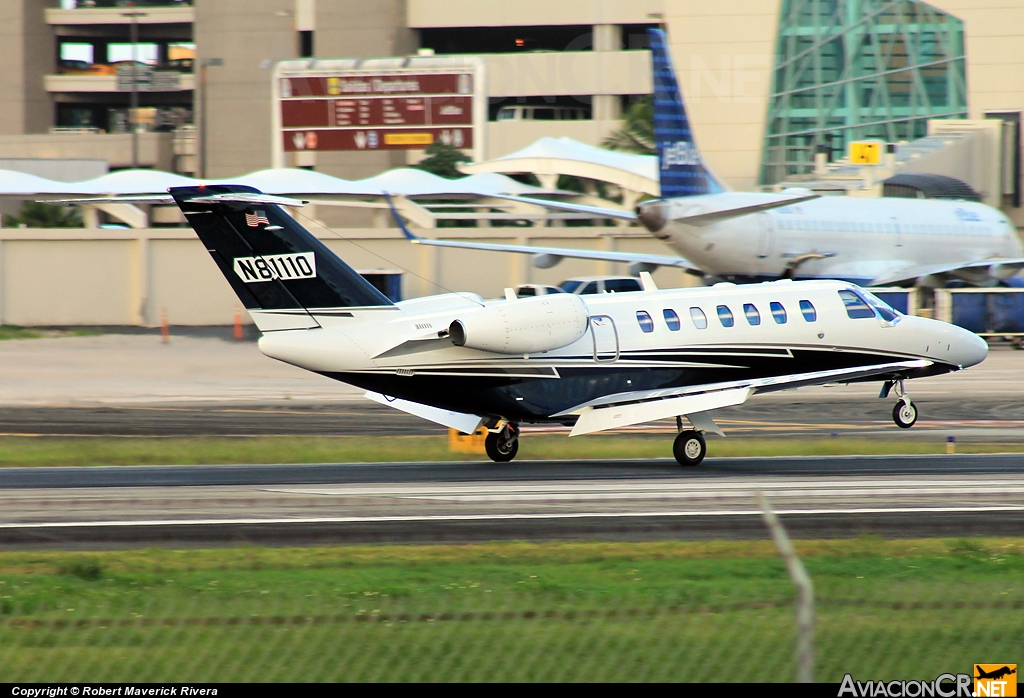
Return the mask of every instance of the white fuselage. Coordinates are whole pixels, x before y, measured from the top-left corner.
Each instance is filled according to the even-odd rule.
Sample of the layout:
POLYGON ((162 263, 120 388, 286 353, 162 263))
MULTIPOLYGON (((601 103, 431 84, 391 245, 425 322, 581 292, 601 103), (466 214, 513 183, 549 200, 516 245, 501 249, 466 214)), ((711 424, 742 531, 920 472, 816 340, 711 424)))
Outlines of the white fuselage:
MULTIPOLYGON (((796 268, 795 278, 837 278, 864 284, 879 276, 904 267, 974 262, 995 258, 1024 258, 1024 251, 1013 224, 998 210, 974 202, 891 198, 823 197, 798 204, 726 220, 699 227, 670 222, 656 234, 694 264, 722 278, 779 278, 795 260, 807 255, 796 268)), ((673 200, 673 210, 684 208, 686 199, 673 200)))
MULTIPOLYGON (((738 375, 782 375, 912 358, 927 359, 946 371, 977 364, 987 355, 986 342, 957 326, 923 318, 902 316, 890 323, 878 315, 852 319, 839 292, 857 288, 837 281, 775 282, 745 285, 719 284, 709 287, 582 296, 590 321, 580 337, 567 345, 534 354, 505 353, 455 346, 445 329, 482 308, 479 296, 454 294, 413 300, 388 308, 350 309, 350 318, 311 312, 322 328, 268 333, 260 340, 259 347, 267 356, 390 395, 456 410, 460 391, 473 392, 479 386, 508 385, 508 400, 534 400, 532 417, 539 418, 606 392, 655 388, 671 382, 704 383, 738 375), (429 383, 442 375, 448 383, 429 383)), ((485 307, 519 303, 536 303, 538 299, 488 301, 485 307)), ((487 407, 473 406, 479 415, 487 407)))

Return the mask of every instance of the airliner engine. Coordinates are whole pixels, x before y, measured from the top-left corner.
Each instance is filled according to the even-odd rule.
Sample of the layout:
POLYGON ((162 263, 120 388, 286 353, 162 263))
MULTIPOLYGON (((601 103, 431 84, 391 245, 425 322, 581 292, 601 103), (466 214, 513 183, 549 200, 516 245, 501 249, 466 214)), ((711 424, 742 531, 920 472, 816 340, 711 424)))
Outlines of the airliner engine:
POLYGON ((451 323, 449 333, 454 345, 491 352, 507 354, 524 354, 547 351, 569 345, 582 337, 588 329, 588 312, 585 304, 578 296, 570 294, 553 294, 532 298, 506 301, 471 312, 451 323))

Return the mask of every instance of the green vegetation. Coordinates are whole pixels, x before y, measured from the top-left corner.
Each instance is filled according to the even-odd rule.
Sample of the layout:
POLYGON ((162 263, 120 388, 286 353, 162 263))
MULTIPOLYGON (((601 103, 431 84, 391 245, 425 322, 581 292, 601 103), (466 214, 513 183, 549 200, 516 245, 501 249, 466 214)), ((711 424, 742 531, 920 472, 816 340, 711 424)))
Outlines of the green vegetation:
MULTIPOLYGON (((0 554, 0 651, 6 681, 666 680, 707 681, 792 680, 794 672, 793 588, 768 541, 690 543, 500 543, 458 546, 358 546, 327 548, 0 554)), ((1012 661, 1024 643, 1024 539, 886 541, 864 538, 845 541, 805 541, 797 545, 817 588, 817 678, 837 683, 846 671, 861 679, 932 678, 942 672, 966 672, 974 661, 1012 661)))
POLYGON ((36 328, 29 328, 13 325, 0 325, 0 341, 4 340, 23 339, 33 339, 47 337, 80 336, 95 336, 102 333, 94 330, 82 329, 59 330, 36 328))
MULTIPOLYGON (((53 437, 28 435, 0 437, 0 467, 123 465, 273 463, 464 461, 487 459, 483 454, 451 453, 446 436, 340 437, 53 437)), ((745 438, 715 439, 711 446, 712 457, 814 455, 851 455, 932 454, 945 453, 945 444, 937 434, 934 441, 882 440, 850 438, 795 439, 789 438, 745 438)), ((672 433, 657 433, 644 435, 626 434, 569 438, 564 434, 526 434, 521 444, 518 460, 591 459, 671 459, 672 433)), ((991 453, 1024 452, 1024 444, 958 444, 957 453, 991 453)))
POLYGON ((451 145, 447 145, 440 141, 436 141, 424 149, 426 157, 413 167, 450 179, 457 179, 467 176, 456 168, 459 162, 471 162, 471 158, 463 151, 451 145))
POLYGON ((613 132, 602 141, 602 146, 608 149, 641 154, 656 154, 654 131, 654 119, 653 102, 651 97, 646 97, 641 101, 631 104, 622 115, 622 124, 620 128, 613 132))
POLYGON ((3 216, 2 227, 53 228, 83 227, 83 221, 77 208, 49 204, 33 201, 23 203, 18 216, 3 216))

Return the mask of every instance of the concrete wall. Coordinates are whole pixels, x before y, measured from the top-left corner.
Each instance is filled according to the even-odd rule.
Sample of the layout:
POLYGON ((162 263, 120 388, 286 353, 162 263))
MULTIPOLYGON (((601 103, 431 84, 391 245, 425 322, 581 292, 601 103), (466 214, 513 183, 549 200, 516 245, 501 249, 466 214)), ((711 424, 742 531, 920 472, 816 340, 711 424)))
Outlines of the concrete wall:
POLYGON ((554 2, 543 0, 518 0, 514 3, 503 0, 408 0, 408 26, 419 28, 443 27, 624 24, 640 24, 652 22, 651 14, 662 13, 666 5, 674 5, 674 0, 565 0, 554 2))
POLYGON ((55 71, 54 44, 53 34, 44 17, 47 0, 3 0, 0 4, 0 67, 0 135, 47 132, 53 122, 52 102, 45 90, 43 76, 55 71))
MULTIPOLYGON (((48 230, 0 228, 0 323, 30 326, 107 325, 157 326, 165 310, 171 325, 230 325, 240 304, 195 234, 187 228, 141 229, 66 229, 48 230)), ((396 229, 323 230, 319 237, 350 265, 360 270, 387 270, 403 272, 403 298, 454 291, 473 291, 488 297, 501 297, 503 288, 523 283, 557 283, 573 276, 626 273, 625 265, 567 259, 553 269, 534 269, 525 255, 436 248, 409 244, 396 229)), ((663 244, 638 230, 619 228, 464 228, 430 231, 440 237, 469 240, 672 254, 663 244)), ((675 269, 659 269, 653 276, 665 288, 692 285, 695 279, 675 269)))
MULTIPOLYGON (((126 168, 132 165, 132 136, 128 134, 39 133, 19 136, 0 136, 0 158, 94 159, 105 161, 110 169, 126 168)), ((139 166, 170 171, 174 170, 173 134, 164 132, 139 133, 139 166)))
POLYGON ((665 4, 672 57, 698 147, 713 171, 729 185, 738 190, 756 189, 774 59, 780 0, 733 0, 723 3, 710 3, 705 0, 670 0, 665 4))
MULTIPOLYGON (((270 71, 274 61, 297 57, 298 43, 294 2, 278 0, 196 0, 195 38, 198 58, 212 57, 224 59, 224 66, 209 68, 208 89, 207 177, 227 177, 269 167, 271 163, 270 140, 270 71)), ((405 0, 322 0, 315 5, 314 55, 318 57, 374 57, 415 53, 415 34, 405 27, 405 0)), ((368 177, 405 163, 405 152, 395 151, 378 153, 319 153, 315 168, 325 173, 350 179, 368 177)))

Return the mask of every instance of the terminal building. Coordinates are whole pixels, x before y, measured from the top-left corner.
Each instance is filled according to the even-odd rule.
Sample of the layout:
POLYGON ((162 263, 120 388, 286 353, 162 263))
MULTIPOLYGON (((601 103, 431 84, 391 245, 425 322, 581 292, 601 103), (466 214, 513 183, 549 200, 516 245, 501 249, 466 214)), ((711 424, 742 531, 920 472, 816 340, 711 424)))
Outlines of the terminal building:
MULTIPOLYGON (((569 170, 622 125, 621 115, 653 91, 646 29, 664 25, 698 147, 712 171, 736 191, 804 187, 827 194, 973 198, 1000 208, 1024 230, 1021 196, 1021 114, 1024 110, 1024 4, 1009 0, 741 0, 721 4, 694 0, 519 0, 135 0, 7 0, 0 4, 0 168, 63 181, 92 180, 109 171, 140 167, 208 178, 236 177, 274 166, 301 167, 348 180, 366 179, 420 161, 423 147, 411 142, 405 148, 280 153, 280 66, 363 65, 380 58, 411 65, 432 60, 481 65, 486 106, 469 173, 531 174, 548 190, 560 183, 559 175, 598 178, 604 193, 618 191, 622 205, 658 193, 657 165, 606 153, 601 162, 620 162, 598 177, 592 161, 585 170, 569 170), (850 161, 850 146, 874 143, 878 165, 850 161)), ((128 230, 1 231, 0 239, 0 321, 22 324, 154 324, 163 307, 186 324, 231 323, 235 302, 208 265, 190 230, 181 230, 179 212, 155 207, 128 230), (77 278, 77 309, 51 302, 51 291, 77 278), (191 296, 180 290, 187 275, 191 296)), ((403 298, 435 293, 438 285, 499 296, 504 286, 626 271, 624 265, 568 259, 554 268, 532 268, 527 257, 410 246, 396 233, 376 202, 365 208, 306 210, 332 228, 349 229, 330 242, 357 268, 414 270, 403 277, 403 298)), ((423 228, 442 224, 447 237, 665 254, 664 244, 635 227, 593 225, 589 220, 495 207, 486 221, 468 204, 445 212, 423 208, 411 222, 423 228)), ((662 268, 655 273, 662 287, 695 283, 678 270, 662 268)), ((3 213, 15 213, 19 202, 0 196, 3 213)))
MULTIPOLYGON (((268 167, 272 158, 271 75, 276 61, 454 54, 479 56, 486 66, 490 121, 486 134, 486 158, 499 157, 524 148, 544 136, 563 137, 597 146, 618 124, 622 110, 652 91, 645 29, 664 23, 698 143, 711 168, 734 189, 749 190, 813 176, 816 154, 841 160, 850 141, 876 138, 891 144, 928 136, 928 121, 994 119, 1006 124, 998 198, 1020 227, 1020 120, 1024 98, 1024 6, 1003 0, 750 0, 713 4, 691 0, 567 0, 563 2, 474 0, 142 0, 12 0, 4 4, 0 114, 0 158, 67 157, 106 159, 113 170, 135 164, 215 177, 232 176, 268 167), (140 137, 129 138, 128 112, 134 98, 138 105, 140 137), (132 57, 139 63, 132 81, 132 57)), ((312 168, 351 180, 417 160, 417 151, 318 153, 312 168)))

